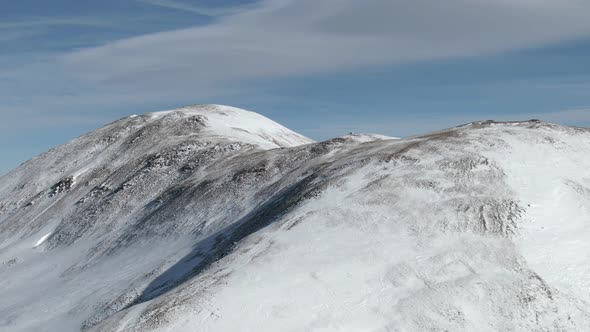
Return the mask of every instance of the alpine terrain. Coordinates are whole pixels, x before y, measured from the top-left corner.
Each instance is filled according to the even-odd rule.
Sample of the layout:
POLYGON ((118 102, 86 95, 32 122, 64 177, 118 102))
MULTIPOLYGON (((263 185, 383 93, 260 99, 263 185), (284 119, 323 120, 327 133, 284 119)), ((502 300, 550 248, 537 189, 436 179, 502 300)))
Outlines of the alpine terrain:
POLYGON ((354 134, 317 143, 255 113, 221 105, 196 105, 174 110, 124 118, 34 158, 0 178, 0 331, 587 331, 590 324, 590 130, 556 125, 537 120, 514 122, 481 121, 406 139, 354 134))

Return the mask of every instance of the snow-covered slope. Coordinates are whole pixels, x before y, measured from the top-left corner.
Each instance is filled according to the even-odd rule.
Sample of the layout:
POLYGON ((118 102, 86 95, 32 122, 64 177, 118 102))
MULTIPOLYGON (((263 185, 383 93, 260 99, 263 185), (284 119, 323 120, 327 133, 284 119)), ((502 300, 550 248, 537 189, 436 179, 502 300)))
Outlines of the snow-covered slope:
POLYGON ((590 259, 586 243, 590 235, 590 131, 534 121, 506 123, 480 122, 408 139, 391 139, 375 135, 349 135, 316 144, 259 115, 229 107, 204 105, 123 119, 48 152, 22 165, 0 180, 0 329, 19 331, 144 331, 148 330, 203 331, 455 331, 540 330, 583 331, 590 323, 590 259))

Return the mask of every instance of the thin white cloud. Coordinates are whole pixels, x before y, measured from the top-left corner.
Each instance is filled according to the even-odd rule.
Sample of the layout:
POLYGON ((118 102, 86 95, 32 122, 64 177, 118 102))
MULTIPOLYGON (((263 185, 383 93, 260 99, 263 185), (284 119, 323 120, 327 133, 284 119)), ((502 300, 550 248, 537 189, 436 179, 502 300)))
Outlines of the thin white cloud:
POLYGON ((254 8, 254 5, 250 4, 244 5, 207 7, 203 6, 198 6, 179 1, 173 0, 137 0, 139 1, 148 4, 165 8, 193 13, 205 16, 209 16, 213 17, 222 16, 232 15, 241 12, 245 10, 254 8))
MULTIPOLYGON (((235 82, 322 73, 371 66, 493 54, 539 46, 590 36, 590 2, 585 0, 538 1, 524 0, 424 0, 418 1, 384 0, 267 0, 254 9, 221 18, 211 25, 146 35, 117 41, 100 47, 87 49, 69 54, 63 58, 67 68, 85 79, 128 88, 132 81, 140 91, 156 92, 165 89, 178 89, 188 93, 192 90, 217 88, 222 89, 230 82, 235 82)), ((154 2, 173 4, 170 0, 147 0, 154 2)))
POLYGON ((53 26, 75 25, 84 26, 94 26, 98 27, 107 25, 105 21, 94 18, 37 18, 33 19, 17 21, 12 21, 0 22, 0 29, 23 29, 40 27, 53 26))
POLYGON ((35 35, 35 33, 30 31, 1 31, 0 34, 0 42, 9 42, 22 39, 25 38, 35 35))
POLYGON ((8 21, 0 22, 0 42, 9 42, 21 40, 32 37, 44 32, 47 28, 59 26, 75 26, 98 27, 104 27, 109 25, 109 23, 103 20, 96 18, 34 18, 30 19, 17 21, 8 21))

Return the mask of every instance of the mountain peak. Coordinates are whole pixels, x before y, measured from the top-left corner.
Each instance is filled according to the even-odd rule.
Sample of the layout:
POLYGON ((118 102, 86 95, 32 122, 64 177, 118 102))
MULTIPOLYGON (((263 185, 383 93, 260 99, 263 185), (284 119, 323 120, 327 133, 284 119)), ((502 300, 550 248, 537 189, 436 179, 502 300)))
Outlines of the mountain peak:
POLYGON ((291 147, 304 144, 312 143, 312 140, 292 131, 260 114, 230 106, 214 104, 197 104, 170 110, 145 114, 148 118, 158 120, 176 118, 196 117, 202 121, 205 126, 203 134, 211 137, 224 138, 254 145, 264 149, 268 149, 284 147, 291 147))

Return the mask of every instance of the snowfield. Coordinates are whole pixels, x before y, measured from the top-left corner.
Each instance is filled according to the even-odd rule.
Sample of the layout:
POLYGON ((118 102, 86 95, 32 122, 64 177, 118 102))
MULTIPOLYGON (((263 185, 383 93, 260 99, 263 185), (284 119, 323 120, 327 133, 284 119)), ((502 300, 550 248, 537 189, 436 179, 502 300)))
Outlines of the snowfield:
POLYGON ((354 134, 316 143, 256 113, 219 105, 197 105, 179 109, 124 118, 40 155, 0 178, 0 331, 561 331, 587 331, 590 321, 590 129, 560 126, 536 120, 517 122, 477 122, 403 140, 386 136, 354 134))

